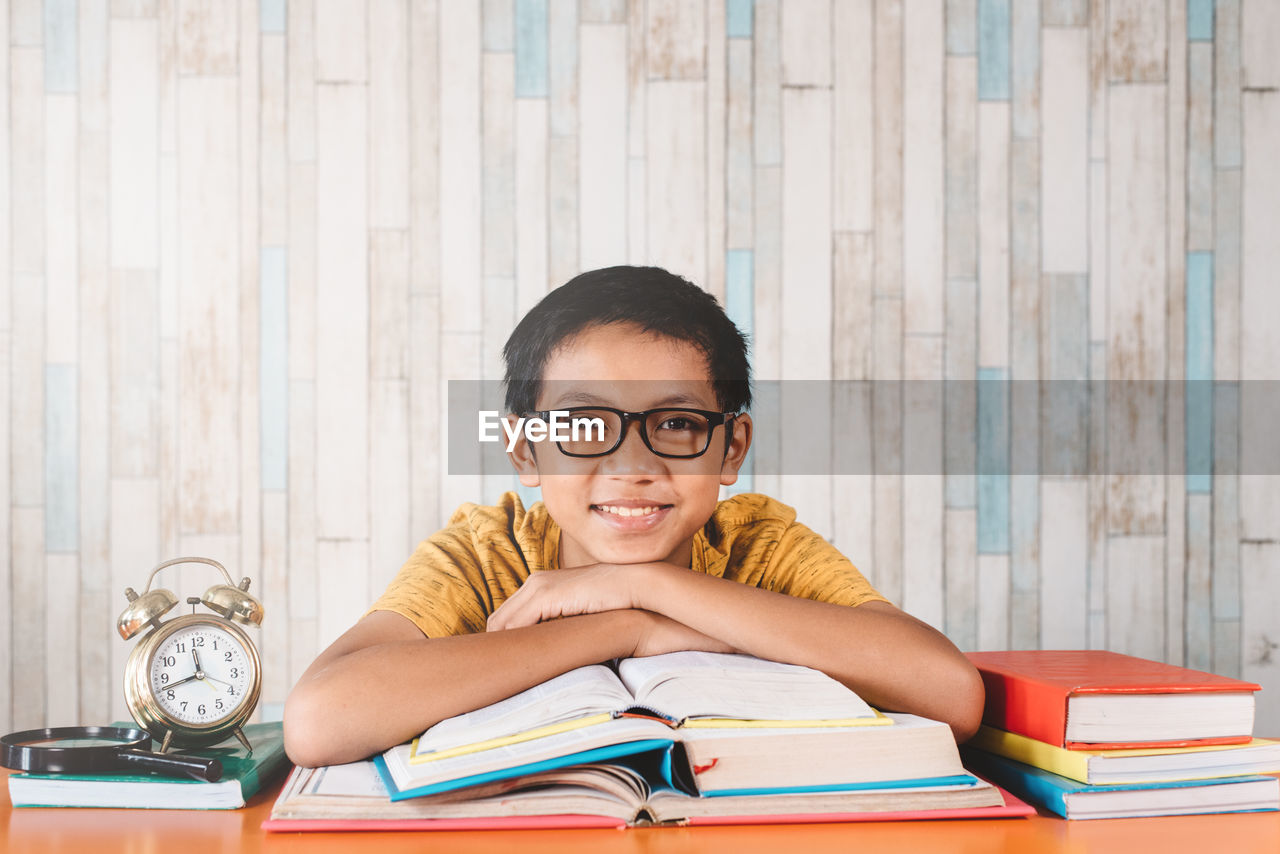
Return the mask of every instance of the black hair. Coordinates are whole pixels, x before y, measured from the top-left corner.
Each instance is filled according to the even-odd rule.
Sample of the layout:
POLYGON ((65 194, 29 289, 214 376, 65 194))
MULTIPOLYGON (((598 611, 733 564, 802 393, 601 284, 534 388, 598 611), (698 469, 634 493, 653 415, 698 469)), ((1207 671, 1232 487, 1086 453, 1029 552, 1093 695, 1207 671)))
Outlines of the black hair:
POLYGON ((692 344, 705 354, 719 407, 725 412, 739 412, 748 409, 751 397, 747 339, 712 296, 684 278, 657 267, 618 266, 585 272, 549 293, 525 315, 502 348, 506 367, 506 406, 509 412, 524 414, 534 411, 547 361, 554 350, 566 340, 591 326, 631 323, 648 332, 692 344))

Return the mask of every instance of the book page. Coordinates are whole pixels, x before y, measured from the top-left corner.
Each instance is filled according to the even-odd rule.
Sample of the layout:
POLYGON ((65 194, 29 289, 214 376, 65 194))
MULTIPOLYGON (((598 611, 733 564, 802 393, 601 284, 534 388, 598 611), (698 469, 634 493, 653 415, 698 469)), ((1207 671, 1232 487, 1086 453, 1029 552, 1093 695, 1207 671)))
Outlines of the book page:
POLYGON ((313 769, 310 777, 301 788, 302 793, 309 795, 344 797, 368 797, 383 800, 388 800, 388 793, 372 762, 367 760, 342 765, 328 766, 313 769))
POLYGON ((650 657, 626 659, 618 664, 619 677, 640 704, 651 706, 679 719, 695 717, 749 720, 809 721, 877 719, 875 710, 848 688, 821 672, 807 667, 764 660, 744 655, 685 651, 650 657))
POLYGON ((621 710, 631 703, 631 697, 614 672, 604 665, 591 665, 570 671, 499 702, 468 713, 441 721, 424 732, 418 741, 415 756, 444 751, 580 718, 621 710))
POLYGON ((594 763, 554 769, 417 798, 417 802, 424 804, 450 803, 502 796, 536 795, 536 791, 556 787, 574 787, 578 789, 591 789, 637 809, 648 795, 650 787, 644 777, 632 768, 618 764, 594 763))
POLYGON ((1005 803, 998 789, 980 780, 976 785, 958 785, 805 793, 692 797, 668 790, 659 791, 650 796, 648 805, 656 820, 670 821, 702 816, 812 816, 827 814, 835 820, 845 820, 853 813, 914 813, 918 811, 998 807, 1005 803))
POLYGON ((413 818, 443 819, 541 815, 567 812, 608 815, 630 820, 648 795, 648 783, 638 772, 624 765, 603 764, 574 766, 398 802, 391 802, 372 761, 365 761, 345 765, 296 770, 272 809, 273 819, 350 820, 387 820, 413 818))

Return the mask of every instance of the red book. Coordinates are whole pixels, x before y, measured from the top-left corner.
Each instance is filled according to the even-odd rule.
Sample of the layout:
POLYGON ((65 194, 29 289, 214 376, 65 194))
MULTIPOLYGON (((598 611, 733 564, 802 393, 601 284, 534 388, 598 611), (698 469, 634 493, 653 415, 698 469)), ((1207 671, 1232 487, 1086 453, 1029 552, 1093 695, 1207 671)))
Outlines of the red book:
MULTIPOLYGON (((591 815, 545 815, 458 819, 377 819, 267 819, 260 827, 267 832, 343 831, 414 831, 624 828, 628 826, 623 820, 591 815)), ((694 817, 678 823, 692 825, 783 825, 796 824, 959 819, 990 819, 1035 816, 1035 809, 1003 789, 998 789, 1004 803, 997 806, 882 812, 735 815, 694 817)))
POLYGON ((1110 749, 1244 743, 1251 738, 1254 708, 1253 693, 1261 688, 1257 684, 1103 650, 983 651, 966 654, 982 675, 986 691, 984 724, 1069 749, 1110 749))

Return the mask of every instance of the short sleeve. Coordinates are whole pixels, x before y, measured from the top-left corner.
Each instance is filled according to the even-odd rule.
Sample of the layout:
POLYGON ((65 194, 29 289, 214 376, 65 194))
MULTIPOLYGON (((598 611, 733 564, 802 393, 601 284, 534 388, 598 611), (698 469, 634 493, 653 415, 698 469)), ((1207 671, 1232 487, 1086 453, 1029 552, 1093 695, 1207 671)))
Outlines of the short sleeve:
POLYGON ((761 586, 792 596, 843 605, 856 606, 871 601, 888 601, 870 583, 846 556, 824 538, 803 524, 791 523, 783 529, 767 561, 761 586))
POLYGON ((462 524, 455 524, 442 530, 420 544, 369 611, 384 610, 398 613, 412 621, 427 637, 443 637, 484 631, 488 615, 492 610, 478 554, 468 528, 462 524))

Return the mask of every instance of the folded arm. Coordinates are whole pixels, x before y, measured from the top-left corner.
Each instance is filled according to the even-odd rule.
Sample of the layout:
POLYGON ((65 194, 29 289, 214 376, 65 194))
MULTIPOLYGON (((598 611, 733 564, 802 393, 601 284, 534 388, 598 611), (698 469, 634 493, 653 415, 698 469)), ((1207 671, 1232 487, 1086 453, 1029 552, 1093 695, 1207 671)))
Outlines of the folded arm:
POLYGON ((575 668, 616 658, 691 649, 730 651, 727 646, 669 618, 636 609, 579 615, 506 631, 427 639, 408 618, 387 610, 369 613, 323 652, 300 678, 287 699, 284 717, 285 747, 292 762, 310 767, 356 761, 413 738, 438 721, 491 704, 575 668))
POLYGON ((691 571, 666 563, 591 567, 536 574, 490 618, 489 630, 518 628, 561 616, 632 608, 658 613, 739 651, 767 659, 810 666, 836 678, 878 708, 918 714, 949 723, 958 740, 967 740, 978 728, 985 698, 981 680, 973 666, 943 634, 886 602, 872 601, 853 607, 794 597, 691 571))

